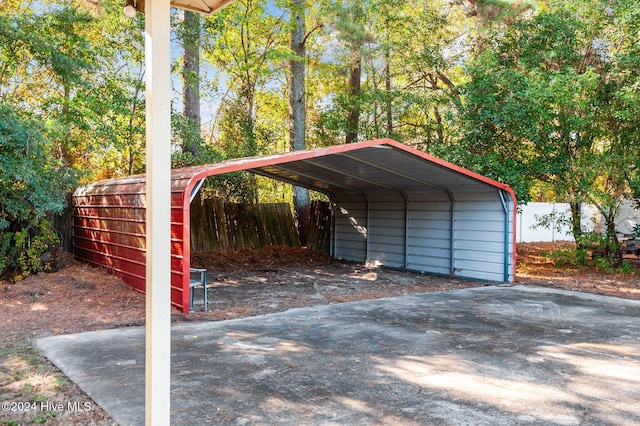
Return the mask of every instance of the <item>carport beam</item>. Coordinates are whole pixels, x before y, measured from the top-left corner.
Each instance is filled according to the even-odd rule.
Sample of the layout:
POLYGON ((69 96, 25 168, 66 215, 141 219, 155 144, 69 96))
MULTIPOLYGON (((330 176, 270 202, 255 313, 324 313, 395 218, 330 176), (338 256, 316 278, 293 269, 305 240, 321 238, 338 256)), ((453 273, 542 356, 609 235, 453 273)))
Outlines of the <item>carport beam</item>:
POLYGON ((455 240, 456 202, 453 196, 450 192, 446 192, 449 196, 451 203, 451 211, 450 220, 451 224, 450 243, 450 276, 455 277, 456 270, 455 269, 455 240))
POLYGON ((509 209, 508 200, 505 199, 505 194, 503 190, 498 190, 504 211, 505 215, 504 226, 504 270, 503 272, 504 282, 509 282, 509 209))
POLYGON ((202 179, 198 181, 192 190, 190 196, 190 204, 194 200, 204 183, 204 179, 202 179))
POLYGON ((330 249, 330 256, 334 257, 336 252, 336 216, 337 202, 334 196, 330 192, 326 194, 329 199, 331 208, 330 223, 330 233, 329 231, 330 239, 329 245, 330 249))
POLYGON ((409 211, 409 201, 407 196, 403 192, 405 204, 404 219, 404 258, 404 269, 406 270, 408 267, 408 257, 409 255, 408 250, 409 246, 408 242, 409 234, 409 217, 408 219, 409 211))
POLYGON ((369 264, 370 258, 370 203, 368 195, 365 192, 364 196, 366 204, 366 245, 365 264, 369 264))

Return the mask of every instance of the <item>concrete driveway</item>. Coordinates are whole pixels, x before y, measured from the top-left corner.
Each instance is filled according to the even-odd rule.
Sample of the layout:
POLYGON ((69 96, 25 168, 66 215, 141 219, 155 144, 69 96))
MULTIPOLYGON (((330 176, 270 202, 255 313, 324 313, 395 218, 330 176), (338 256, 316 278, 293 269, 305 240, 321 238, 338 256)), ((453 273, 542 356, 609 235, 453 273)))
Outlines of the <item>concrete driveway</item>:
MULTIPOLYGON (((409 425, 413 424, 490 425, 536 424, 543 425, 613 425, 640 424, 640 302, 614 298, 531 287, 485 287, 290 310, 282 313, 218 322, 178 323, 172 327, 172 425, 230 424, 255 425, 409 425)), ((42 351, 121 425, 144 425, 144 328, 131 328, 42 338, 36 342, 42 351)))

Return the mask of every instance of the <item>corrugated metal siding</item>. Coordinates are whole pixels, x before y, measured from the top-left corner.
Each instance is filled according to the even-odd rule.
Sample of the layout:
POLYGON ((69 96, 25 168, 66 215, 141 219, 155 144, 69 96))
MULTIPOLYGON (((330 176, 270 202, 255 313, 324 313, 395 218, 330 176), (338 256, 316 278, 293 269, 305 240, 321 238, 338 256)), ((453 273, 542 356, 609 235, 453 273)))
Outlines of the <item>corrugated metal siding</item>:
POLYGON ((401 194, 388 191, 380 191, 371 194, 369 198, 370 210, 369 252, 367 262, 373 265, 382 265, 394 268, 404 268, 405 264, 406 202, 401 194))
MULTIPOLYGON (((139 291, 145 291, 146 263, 146 209, 145 186, 134 178, 122 180, 104 181, 77 190, 73 196, 74 216, 74 252, 76 257, 96 266, 104 267, 139 291)), ((184 235, 182 201, 182 191, 173 191, 172 195, 171 228, 171 299, 173 304, 179 308, 183 308, 184 301, 183 292, 183 259, 184 235)))
POLYGON ((367 246, 367 203, 358 194, 354 197, 352 193, 350 197, 357 198, 358 196, 361 200, 353 199, 346 201, 340 201, 335 209, 334 227, 333 234, 334 257, 357 262, 363 262, 366 260, 367 246))
POLYGON ((505 260, 509 281, 514 279, 513 254, 513 203, 506 215, 497 190, 447 194, 436 189, 426 192, 424 187, 418 191, 401 194, 390 190, 373 192, 369 195, 366 202, 338 201, 336 210, 336 256, 347 260, 366 261, 371 264, 419 272, 490 281, 505 281, 505 260), (367 207, 369 211, 369 228, 367 233, 367 207), (505 235, 505 219, 508 231, 505 235), (505 243, 508 252, 505 256, 505 243))
POLYGON ((97 190, 92 191, 87 188, 76 191, 73 197, 74 213, 74 252, 76 256, 94 265, 104 267, 119 276, 136 289, 144 291, 145 263, 146 250, 145 245, 145 195, 138 192, 140 187, 132 184, 127 187, 118 189, 107 182, 93 186, 97 190))
MULTIPOLYGON (((507 246, 512 248, 512 233, 504 234, 506 218, 511 225, 512 209, 506 217, 497 190, 488 192, 456 193, 454 242, 453 240, 454 254, 453 262, 456 276, 491 281, 504 281, 505 261, 510 259, 505 254, 505 237, 507 246)), ((512 275, 512 269, 508 274, 512 275)))
POLYGON ((189 310, 189 275, 183 272, 185 267, 184 260, 189 257, 189 245, 184 242, 187 242, 189 231, 189 209, 185 210, 185 196, 187 200, 188 207, 188 194, 185 194, 184 188, 172 188, 171 201, 171 303, 186 314, 189 310))
POLYGON ((449 275, 451 271, 451 223, 452 203, 445 194, 416 194, 413 201, 409 203, 408 263, 407 269, 419 272, 445 275, 449 275))

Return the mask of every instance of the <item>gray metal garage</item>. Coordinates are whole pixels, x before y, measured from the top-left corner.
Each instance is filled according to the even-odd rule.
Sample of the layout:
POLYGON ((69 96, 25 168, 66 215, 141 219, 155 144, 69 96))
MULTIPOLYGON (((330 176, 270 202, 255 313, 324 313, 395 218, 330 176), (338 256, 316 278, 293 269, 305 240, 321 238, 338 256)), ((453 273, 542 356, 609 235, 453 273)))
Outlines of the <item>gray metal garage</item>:
MULTIPOLYGON (((172 303, 188 313, 190 253, 190 202, 206 177, 243 170, 308 188, 326 194, 332 203, 331 256, 347 260, 412 271, 470 279, 503 282, 515 282, 515 234, 516 200, 512 188, 389 139, 377 140, 277 155, 238 159, 214 164, 177 169, 172 172, 172 303)), ((111 269, 136 288, 144 290, 144 265, 145 175, 99 182, 77 190, 74 196, 74 240, 76 256, 111 269)))

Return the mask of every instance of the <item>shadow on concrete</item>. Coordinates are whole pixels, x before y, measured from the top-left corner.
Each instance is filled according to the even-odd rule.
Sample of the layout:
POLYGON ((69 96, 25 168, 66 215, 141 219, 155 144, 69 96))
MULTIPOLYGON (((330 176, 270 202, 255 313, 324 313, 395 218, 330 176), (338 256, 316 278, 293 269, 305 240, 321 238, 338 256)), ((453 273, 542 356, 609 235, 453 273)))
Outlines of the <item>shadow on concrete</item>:
MULTIPOLYGON (((640 424, 640 302, 607 297, 522 286, 510 287, 492 286, 291 310, 276 314, 218 322, 175 324, 172 329, 172 424, 301 424, 320 425, 421 424, 562 424, 640 424)), ((122 425, 144 424, 144 328, 132 328, 41 338, 36 343, 50 359, 122 425)))

